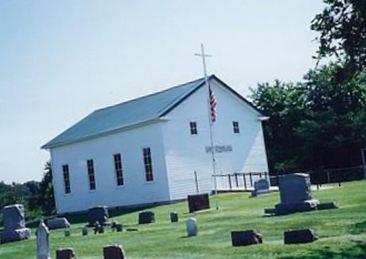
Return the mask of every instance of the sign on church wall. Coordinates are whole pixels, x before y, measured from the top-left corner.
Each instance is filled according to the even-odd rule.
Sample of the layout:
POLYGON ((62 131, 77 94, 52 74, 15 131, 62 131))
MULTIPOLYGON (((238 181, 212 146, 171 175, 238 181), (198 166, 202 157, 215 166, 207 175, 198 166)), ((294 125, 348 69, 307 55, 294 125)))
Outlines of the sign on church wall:
MULTIPOLYGON (((231 152, 233 151, 232 145, 215 145, 214 148, 214 150, 216 153, 231 152)), ((212 147, 210 146, 206 146, 205 149, 206 153, 211 153, 212 151, 212 147)))

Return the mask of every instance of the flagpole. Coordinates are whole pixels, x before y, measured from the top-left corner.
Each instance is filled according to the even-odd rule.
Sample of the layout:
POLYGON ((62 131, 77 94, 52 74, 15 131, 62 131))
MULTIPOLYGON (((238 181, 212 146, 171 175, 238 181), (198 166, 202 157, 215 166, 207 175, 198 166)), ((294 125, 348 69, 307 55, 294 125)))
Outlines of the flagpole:
MULTIPOLYGON (((209 126, 210 142, 211 148, 212 164, 213 176, 214 180, 215 196, 215 202, 216 208, 218 211, 219 207, 218 194, 217 188, 216 169, 215 149, 214 148, 213 127, 213 122, 211 118, 210 103, 210 98, 208 98, 208 107, 207 105, 208 113, 209 126)), ((211 57, 211 55, 209 55, 205 54, 204 50, 204 46, 205 45, 201 44, 201 54, 194 54, 202 57, 203 66, 204 74, 205 84, 207 87, 208 97, 210 97, 210 87, 208 78, 207 73, 205 58, 207 57, 211 57)))

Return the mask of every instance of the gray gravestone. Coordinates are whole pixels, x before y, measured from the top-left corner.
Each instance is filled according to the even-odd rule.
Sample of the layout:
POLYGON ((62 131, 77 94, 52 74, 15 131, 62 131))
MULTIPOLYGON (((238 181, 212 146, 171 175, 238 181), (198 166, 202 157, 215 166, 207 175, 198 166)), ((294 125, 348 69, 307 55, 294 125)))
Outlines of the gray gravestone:
POLYGON ((70 224, 66 218, 54 218, 46 221, 46 224, 49 229, 50 230, 64 228, 70 228, 71 225, 70 224))
POLYGON ((94 226, 97 222, 100 224, 105 225, 109 217, 108 208, 105 206, 99 206, 91 208, 88 211, 88 218, 89 226, 94 226))
POLYGON ((119 223, 118 222, 115 226, 116 231, 118 232, 122 232, 123 230, 123 225, 119 223))
POLYGON ((56 250, 56 259, 75 259, 76 257, 75 253, 73 249, 74 248, 63 248, 56 250))
POLYGON ((178 222, 179 217, 178 219, 178 213, 176 212, 171 212, 170 215, 170 219, 172 223, 178 222))
POLYGON ((189 218, 186 223, 186 227, 187 235, 188 237, 195 236, 197 235, 198 231, 197 220, 194 218, 189 218))
POLYGON ((270 209, 266 209, 265 212, 267 213, 279 215, 287 214, 297 212, 302 212, 306 211, 315 210, 320 201, 313 199, 312 200, 310 177, 308 174, 289 174, 287 175, 281 175, 279 178, 279 188, 281 200, 281 203, 277 204, 274 210, 270 209))
POLYGON ((145 224, 154 223, 155 221, 155 214, 151 211, 146 211, 139 213, 139 217, 138 222, 140 224, 145 224))
POLYGON ((313 242, 318 239, 316 234, 315 230, 311 229, 303 229, 301 230, 291 230, 284 232, 284 243, 287 244, 299 244, 313 242))
POLYGON ((85 225, 82 229, 82 234, 83 236, 87 236, 88 234, 88 227, 86 226, 85 225))
POLYGON ((19 204, 12 205, 6 206, 2 209, 4 225, 4 230, 0 234, 0 243, 4 243, 9 242, 18 241, 29 238, 31 233, 29 229, 25 227, 25 222, 24 209, 23 205, 19 204))
POLYGON ((121 245, 113 245, 111 246, 107 246, 103 248, 103 253, 104 259, 122 259, 126 258, 125 253, 121 245))
POLYGON ((111 226, 112 231, 122 232, 123 230, 123 225, 119 223, 116 221, 112 221, 111 226))
POLYGON ((244 246, 248 245, 259 244, 263 242, 263 236, 258 231, 254 230, 247 230, 245 231, 235 231, 231 232, 231 238, 233 247, 234 246, 244 246))
POLYGON ((104 226, 102 225, 98 225, 97 227, 97 231, 99 234, 103 234, 104 232, 104 226))
POLYGON ((64 230, 64 235, 65 237, 69 237, 71 234, 71 230, 68 228, 64 230))
POLYGON ((264 178, 263 178, 256 181, 255 181, 254 185, 254 189, 251 194, 253 198, 259 195, 270 193, 270 184, 268 180, 264 178))
POLYGON ((41 220, 36 233, 37 249, 37 258, 40 259, 48 259, 50 258, 49 249, 49 231, 47 227, 44 223, 43 220, 41 220))

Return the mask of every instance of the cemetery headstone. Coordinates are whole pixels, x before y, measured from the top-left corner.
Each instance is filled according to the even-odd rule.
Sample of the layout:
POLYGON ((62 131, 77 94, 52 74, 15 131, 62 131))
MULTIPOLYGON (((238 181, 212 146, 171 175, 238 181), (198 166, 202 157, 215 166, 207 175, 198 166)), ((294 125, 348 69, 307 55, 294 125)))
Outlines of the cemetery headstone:
POLYGON ((115 221, 112 221, 111 225, 112 231, 122 232, 123 228, 123 225, 115 221))
POLYGON ((88 218, 89 226, 95 226, 93 225, 97 222, 100 224, 105 225, 107 222, 109 217, 108 208, 105 206, 99 206, 91 208, 88 211, 88 218))
POLYGON ((64 236, 67 237, 71 236, 71 232, 70 228, 68 228, 64 230, 64 236))
POLYGON ((270 189, 270 184, 268 180, 264 178, 262 178, 256 181, 255 181, 254 185, 254 189, 251 193, 251 196, 254 197, 258 196, 259 195, 266 194, 271 192, 270 189))
POLYGON ((176 212, 171 212, 170 215, 170 219, 172 223, 178 222, 179 217, 178 219, 178 213, 176 212))
POLYGON ((118 222, 115 226, 116 231, 118 232, 122 232, 123 230, 123 225, 119 223, 118 222))
POLYGON ((258 231, 254 230, 247 230, 245 231, 235 231, 231 232, 231 238, 233 247, 234 246, 244 246, 256 244, 259 244, 263 242, 263 236, 258 231))
POLYGON ((94 224, 94 228, 93 231, 94 229, 94 234, 98 234, 99 232, 99 224, 97 223, 94 224))
POLYGON ((56 218, 50 219, 46 221, 46 224, 49 230, 65 228, 70 228, 71 225, 70 224, 67 219, 63 217, 64 218, 56 218))
POLYGON ((110 245, 112 246, 107 246, 103 248, 103 251, 104 259, 122 259, 126 258, 125 253, 121 245, 110 245))
POLYGON ((189 211, 190 213, 201 210, 208 209, 210 208, 209 197, 210 196, 206 193, 207 194, 188 195, 188 203, 189 211))
POLYGON ((56 259, 76 259, 76 255, 73 249, 74 248, 62 248, 57 250, 56 251, 56 259))
POLYGON ((83 236, 87 236, 88 234, 88 227, 86 226, 85 225, 82 229, 82 234, 83 236))
POLYGON ((289 230, 284 232, 284 243, 287 244, 299 244, 313 242, 318 239, 316 232, 314 229, 304 229, 300 230, 289 230))
POLYGON ((188 237, 195 236, 197 235, 198 231, 197 221, 196 218, 189 218, 186 223, 186 227, 187 235, 188 237))
POLYGON ((336 209, 338 208, 337 204, 334 202, 328 202, 324 203, 320 203, 317 207, 318 210, 336 209))
POLYGON ((139 214, 138 223, 141 224, 145 224, 154 223, 155 221, 155 214, 151 211, 145 211, 140 213, 139 214))
POLYGON ((48 227, 44 224, 43 220, 41 220, 37 230, 36 232, 37 250, 37 258, 40 259, 48 259, 50 258, 49 247, 49 231, 48 227))
POLYGON ((23 205, 19 204, 15 204, 13 205, 5 206, 2 210, 4 226, 4 230, 0 234, 0 243, 4 243, 23 240, 29 238, 31 233, 29 229, 25 227, 25 222, 24 209, 23 205))
POLYGON ((288 213, 301 212, 308 211, 316 209, 319 202, 318 200, 312 198, 310 178, 309 174, 296 174, 281 175, 279 178, 279 189, 280 193, 281 203, 277 204, 274 210, 268 209, 264 210, 266 214, 271 212, 277 215, 290 214, 288 213))
POLYGON ((102 225, 98 225, 98 229, 97 230, 99 234, 103 234, 104 232, 104 226, 102 225))

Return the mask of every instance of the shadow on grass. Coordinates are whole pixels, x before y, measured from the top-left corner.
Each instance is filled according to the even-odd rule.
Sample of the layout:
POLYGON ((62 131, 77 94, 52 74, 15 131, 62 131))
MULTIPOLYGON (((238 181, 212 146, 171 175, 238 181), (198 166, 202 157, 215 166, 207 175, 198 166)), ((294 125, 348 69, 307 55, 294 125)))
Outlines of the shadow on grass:
MULTIPOLYGON (((309 249, 308 254, 302 256, 301 258, 306 259, 316 259, 341 258, 354 258, 365 259, 366 257, 366 243, 361 241, 352 241, 353 246, 351 249, 349 248, 338 249, 333 247, 326 246, 321 248, 315 249, 309 249)), ((285 259, 290 259, 294 258, 291 256, 284 256, 278 258, 285 259)))

